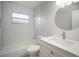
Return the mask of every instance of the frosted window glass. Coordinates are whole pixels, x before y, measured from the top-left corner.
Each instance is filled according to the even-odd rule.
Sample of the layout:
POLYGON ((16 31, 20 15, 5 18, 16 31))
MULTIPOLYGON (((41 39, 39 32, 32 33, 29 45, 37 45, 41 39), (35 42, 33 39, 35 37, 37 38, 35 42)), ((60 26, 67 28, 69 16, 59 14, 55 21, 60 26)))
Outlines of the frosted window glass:
POLYGON ((28 23, 28 20, 21 19, 13 18, 13 21, 11 22, 16 23, 28 23))
POLYGON ((13 12, 12 15, 12 22, 15 23, 28 23, 29 18, 28 15, 26 15, 18 13, 13 12))
POLYGON ((25 19, 29 19, 28 15, 26 15, 18 13, 12 13, 12 17, 21 18, 25 19))

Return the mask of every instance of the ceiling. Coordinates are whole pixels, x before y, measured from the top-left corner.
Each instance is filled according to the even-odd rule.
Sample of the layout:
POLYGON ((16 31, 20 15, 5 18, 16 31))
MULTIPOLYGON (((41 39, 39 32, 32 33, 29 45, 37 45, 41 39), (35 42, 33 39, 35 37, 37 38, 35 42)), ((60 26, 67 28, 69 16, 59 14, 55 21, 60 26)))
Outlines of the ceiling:
POLYGON ((43 2, 44 1, 12 1, 12 3, 16 3, 20 5, 22 5, 30 9, 33 9, 34 8, 43 2))

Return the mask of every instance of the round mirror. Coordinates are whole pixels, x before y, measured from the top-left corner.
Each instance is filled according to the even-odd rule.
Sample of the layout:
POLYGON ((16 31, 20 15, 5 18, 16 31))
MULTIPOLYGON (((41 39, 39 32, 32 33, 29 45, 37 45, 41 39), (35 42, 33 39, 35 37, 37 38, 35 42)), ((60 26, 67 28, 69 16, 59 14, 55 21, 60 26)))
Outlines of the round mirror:
POLYGON ((79 2, 75 2, 77 3, 73 3, 70 5, 66 6, 62 8, 59 8, 57 12, 56 13, 55 18, 55 22, 58 27, 65 30, 71 30, 79 27, 79 2))

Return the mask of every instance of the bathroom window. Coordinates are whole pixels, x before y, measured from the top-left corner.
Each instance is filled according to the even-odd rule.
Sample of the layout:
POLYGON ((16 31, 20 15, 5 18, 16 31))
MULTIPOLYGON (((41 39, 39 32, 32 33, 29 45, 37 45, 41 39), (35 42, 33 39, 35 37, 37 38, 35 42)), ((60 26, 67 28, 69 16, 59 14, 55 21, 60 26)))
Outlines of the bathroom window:
POLYGON ((27 15, 14 12, 12 14, 12 23, 28 23, 29 19, 29 16, 27 15))

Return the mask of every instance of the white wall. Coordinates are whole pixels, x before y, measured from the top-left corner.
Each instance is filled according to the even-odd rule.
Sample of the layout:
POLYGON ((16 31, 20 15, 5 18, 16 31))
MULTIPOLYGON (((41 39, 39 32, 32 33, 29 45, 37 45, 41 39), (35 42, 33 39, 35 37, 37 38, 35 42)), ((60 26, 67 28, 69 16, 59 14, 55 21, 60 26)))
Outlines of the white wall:
POLYGON ((72 13, 72 27, 73 29, 78 28, 79 28, 79 9, 75 10, 73 10, 72 13))
POLYGON ((59 29, 56 25, 55 22, 54 18, 55 19, 55 17, 54 17, 56 12, 59 7, 58 7, 54 4, 56 3, 52 1, 50 2, 46 1, 48 2, 44 2, 36 8, 35 12, 36 16, 36 25, 37 33, 40 35, 47 36, 56 35, 54 34, 62 31, 60 30, 59 29), (40 17, 41 18, 40 23, 41 24, 37 24, 37 17, 40 17))
POLYGON ((3 2, 3 48, 1 52, 10 51, 10 50, 25 46, 30 45, 28 44, 33 44, 33 20, 32 15, 33 17, 33 11, 29 9, 28 9, 25 7, 17 4, 13 4, 9 2, 3 2), (31 18, 31 20, 29 24, 13 24, 12 21, 12 12, 16 12, 25 14, 30 16, 31 18))
POLYGON ((75 9, 77 10, 73 10, 72 13, 72 30, 68 31, 66 31, 66 37, 72 40, 79 41, 79 9, 75 9))
POLYGON ((2 2, 0 0, 0 50, 2 47, 2 2))
MULTIPOLYGON (((36 29, 37 29, 37 32, 39 35, 43 35, 43 36, 51 36, 51 35, 61 35, 63 31, 63 30, 56 26, 56 24, 55 24, 55 13, 56 13, 56 11, 59 9, 59 6, 56 6, 55 2, 52 2, 51 1, 49 2, 48 1, 41 4, 41 5, 38 6, 35 11, 36 17, 38 17, 38 16, 41 17, 42 19, 41 19, 41 23, 40 24, 37 24, 37 21, 36 21, 36 29)), ((66 34, 66 38, 71 40, 79 41, 79 36, 78 36, 79 35, 79 28, 76 29, 73 29, 73 30, 67 30, 68 31, 64 30, 66 34)), ((37 19, 36 19, 37 20, 37 19)))

